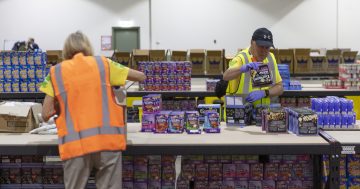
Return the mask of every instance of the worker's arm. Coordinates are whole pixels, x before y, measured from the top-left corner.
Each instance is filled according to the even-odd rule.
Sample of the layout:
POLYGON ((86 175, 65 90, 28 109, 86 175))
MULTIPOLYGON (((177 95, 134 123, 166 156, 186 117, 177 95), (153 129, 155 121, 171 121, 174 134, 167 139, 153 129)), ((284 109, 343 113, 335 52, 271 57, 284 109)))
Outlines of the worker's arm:
POLYGON ((46 122, 50 119, 49 118, 56 114, 55 104, 55 100, 54 97, 52 97, 48 95, 46 95, 44 100, 43 102, 42 113, 42 117, 45 122, 46 122))
POLYGON ((133 69, 129 69, 128 76, 127 75, 127 80, 134 81, 143 81, 147 78, 146 77, 144 73, 133 69))
POLYGON ((283 87, 282 82, 278 82, 269 89, 269 95, 270 97, 277 96, 281 96, 283 93, 283 87))

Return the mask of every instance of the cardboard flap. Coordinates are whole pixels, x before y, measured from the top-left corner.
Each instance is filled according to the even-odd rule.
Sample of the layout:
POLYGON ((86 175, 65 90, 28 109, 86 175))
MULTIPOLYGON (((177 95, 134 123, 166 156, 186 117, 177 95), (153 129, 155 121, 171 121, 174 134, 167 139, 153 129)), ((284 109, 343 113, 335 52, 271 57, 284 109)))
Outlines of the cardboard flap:
POLYGON ((31 106, 31 108, 32 114, 35 120, 35 123, 38 125, 40 122, 39 117, 36 115, 41 114, 42 110, 42 105, 39 103, 33 103, 35 104, 31 106))
MULTIPOLYGON (((8 115, 20 117, 27 117, 32 106, 38 103, 24 102, 17 102, 5 101, 0 104, 0 115, 8 115)), ((41 106, 40 103, 39 105, 41 106)), ((41 113, 41 110, 40 111, 41 113)))

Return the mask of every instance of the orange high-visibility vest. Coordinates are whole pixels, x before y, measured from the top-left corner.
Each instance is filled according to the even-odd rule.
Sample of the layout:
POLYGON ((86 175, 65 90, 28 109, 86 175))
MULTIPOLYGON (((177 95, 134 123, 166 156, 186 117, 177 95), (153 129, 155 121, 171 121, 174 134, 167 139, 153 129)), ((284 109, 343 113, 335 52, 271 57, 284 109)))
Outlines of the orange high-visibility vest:
POLYGON ((125 150, 126 146, 124 123, 123 108, 115 103, 114 94, 111 88, 110 81, 109 64, 106 58, 102 57, 85 56, 81 53, 77 53, 71 60, 67 60, 52 67, 50 71, 51 81, 54 88, 55 97, 59 103, 60 111, 56 123, 58 129, 59 145, 59 153, 62 160, 66 160, 72 158, 99 151, 110 151, 125 150))

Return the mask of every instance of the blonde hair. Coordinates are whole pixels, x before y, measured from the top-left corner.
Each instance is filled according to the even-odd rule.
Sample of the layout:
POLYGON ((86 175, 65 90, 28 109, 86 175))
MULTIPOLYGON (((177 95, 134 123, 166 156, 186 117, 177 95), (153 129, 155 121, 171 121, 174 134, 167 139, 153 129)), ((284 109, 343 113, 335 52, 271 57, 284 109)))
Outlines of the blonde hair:
POLYGON ((93 49, 87 36, 80 31, 76 31, 75 33, 71 33, 67 38, 64 44, 62 55, 63 54, 64 61, 65 60, 72 59, 74 55, 78 53, 82 53, 86 56, 93 56, 93 49))

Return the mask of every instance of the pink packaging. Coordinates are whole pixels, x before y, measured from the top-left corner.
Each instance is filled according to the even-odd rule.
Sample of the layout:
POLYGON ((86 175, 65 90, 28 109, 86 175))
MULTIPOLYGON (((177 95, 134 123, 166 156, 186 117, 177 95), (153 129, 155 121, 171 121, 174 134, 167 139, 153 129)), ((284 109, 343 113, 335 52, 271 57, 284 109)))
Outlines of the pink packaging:
POLYGON ((250 176, 250 165, 248 164, 236 164, 236 179, 239 180, 248 180, 250 176))

